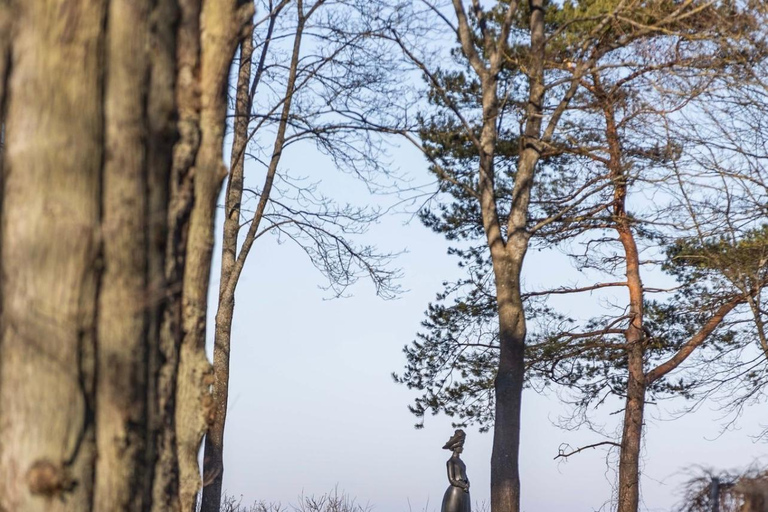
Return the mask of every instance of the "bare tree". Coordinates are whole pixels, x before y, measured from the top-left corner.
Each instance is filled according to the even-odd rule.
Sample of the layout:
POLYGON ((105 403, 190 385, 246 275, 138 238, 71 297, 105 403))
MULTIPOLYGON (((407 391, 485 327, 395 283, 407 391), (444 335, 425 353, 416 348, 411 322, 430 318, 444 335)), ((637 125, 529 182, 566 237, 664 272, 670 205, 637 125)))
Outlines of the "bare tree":
POLYGON ((310 169, 306 180, 294 179, 280 163, 284 154, 312 143, 341 169, 358 175, 369 183, 375 172, 385 173, 377 158, 380 144, 359 118, 382 117, 385 97, 392 80, 382 66, 387 58, 371 42, 362 18, 355 14, 354 1, 305 1, 262 2, 263 15, 249 26, 250 35, 240 44, 240 64, 236 90, 231 168, 226 192, 221 274, 214 344, 214 417, 206 436, 204 460, 207 484, 202 493, 202 512, 217 512, 220 506, 224 465, 223 446, 227 408, 231 335, 237 285, 247 259, 258 238, 270 233, 297 243, 326 277, 333 294, 340 295, 361 276, 370 278, 380 296, 389 297, 396 292, 397 271, 389 267, 391 256, 354 241, 379 214, 376 210, 336 204, 332 199, 324 196, 307 180, 319 180, 310 169), (263 180, 258 188, 246 188, 246 181, 258 184, 257 179, 263 180), (252 210, 247 207, 249 201, 256 203, 252 210), (246 178, 246 158, 250 164, 246 178))

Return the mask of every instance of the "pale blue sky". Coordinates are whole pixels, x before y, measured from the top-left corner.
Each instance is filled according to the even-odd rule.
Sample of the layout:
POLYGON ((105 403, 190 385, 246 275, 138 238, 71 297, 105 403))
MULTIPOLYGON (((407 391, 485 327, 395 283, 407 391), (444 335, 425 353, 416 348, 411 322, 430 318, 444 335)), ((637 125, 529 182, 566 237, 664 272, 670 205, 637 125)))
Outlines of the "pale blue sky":
MULTIPOLYGON (((321 494, 336 486, 380 512, 438 510, 446 487, 445 462, 450 454, 440 448, 453 432, 449 418, 427 417, 425 430, 414 430, 415 419, 406 408, 416 394, 393 382, 390 373, 401 370, 405 359, 400 349, 414 338, 427 305, 445 279, 457 275, 455 261, 446 254, 447 242, 415 221, 405 225, 406 216, 390 216, 371 228, 365 240, 386 251, 408 250, 395 263, 403 269, 402 287, 409 290, 396 300, 386 301, 376 298, 371 284, 363 282, 351 289, 352 297, 327 301, 328 293, 318 288, 323 279, 297 247, 266 237, 255 245, 239 284, 233 332, 230 403, 226 434, 224 489, 248 502, 258 499, 294 503, 298 494, 321 494)), ((562 442, 577 446, 601 440, 589 432, 565 432, 552 424, 564 410, 554 396, 545 397, 528 390, 524 396, 521 466, 524 510, 531 512, 589 511, 598 509, 610 498, 614 466, 607 467, 603 449, 587 451, 564 463, 553 460, 562 442)), ((740 429, 720 436, 719 414, 707 407, 677 421, 659 421, 660 409, 650 406, 647 422, 642 486, 645 510, 666 510, 677 501, 677 486, 693 464, 724 469, 743 467, 768 454, 767 444, 755 444, 749 436, 758 432, 758 423, 768 423, 763 406, 750 409, 739 422, 740 429)), ((295 172, 324 182, 324 190, 338 200, 362 203, 388 201, 384 198, 370 199, 363 186, 348 177, 339 177, 326 159, 305 145, 286 153, 284 163, 295 172)), ((480 434, 470 427, 464 453, 474 501, 488 500, 491 434, 480 434)), ((526 282, 539 287, 571 281, 576 274, 557 253, 530 252, 525 269, 526 282)), ((426 180, 426 164, 412 149, 404 147, 393 151, 394 164, 413 179, 426 180)), ((620 418, 608 406, 598 417, 610 427, 620 418)), ((218 291, 219 244, 217 240, 212 296, 218 291)), ((582 308, 584 304, 561 302, 564 311, 582 308)), ((215 303, 211 301, 209 330, 211 334, 215 303)), ((664 411, 676 406, 665 402, 664 411)))

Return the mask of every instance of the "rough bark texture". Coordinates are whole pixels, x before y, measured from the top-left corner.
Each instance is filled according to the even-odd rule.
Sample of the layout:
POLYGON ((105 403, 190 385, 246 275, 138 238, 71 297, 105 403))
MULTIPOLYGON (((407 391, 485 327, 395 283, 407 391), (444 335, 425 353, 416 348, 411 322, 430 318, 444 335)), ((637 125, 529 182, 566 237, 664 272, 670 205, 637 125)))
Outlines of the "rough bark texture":
MULTIPOLYGON (((182 292, 182 325, 183 337, 179 354, 179 374, 176 409, 176 429, 180 477, 179 492, 182 511, 193 511, 202 484, 197 458, 201 440, 212 418, 212 370, 205 353, 206 314, 214 229, 215 203, 226 171, 222 157, 226 110, 226 87, 229 69, 243 26, 253 15, 253 4, 240 5, 235 0, 203 0, 200 12, 199 74, 190 98, 192 102, 199 100, 199 145, 191 171, 194 182, 194 204, 191 211, 187 239, 187 250, 182 292)), ((179 41, 180 52, 185 50, 179 41)))
MULTIPOLYGON (((175 460, 168 461, 173 471, 178 468, 178 482, 168 482, 177 488, 179 509, 188 512, 192 510, 200 481, 196 458, 199 441, 196 433, 202 420, 201 397, 205 392, 206 386, 198 373, 207 373, 204 351, 204 319, 202 341, 191 343, 186 334, 188 327, 187 318, 196 311, 189 311, 188 305, 191 285, 193 291, 200 288, 200 284, 186 285, 188 267, 200 261, 190 261, 189 252, 195 248, 189 244, 191 216, 196 204, 194 199, 197 191, 194 163, 200 146, 200 100, 199 96, 200 52, 200 0, 181 0, 180 5, 181 22, 177 40, 177 58, 178 68, 176 97, 179 113, 179 125, 180 139, 174 149, 174 161, 172 179, 172 192, 176 201, 172 206, 172 213, 177 216, 175 220, 179 223, 172 234, 180 238, 182 250, 172 249, 178 267, 169 269, 174 283, 179 287, 180 294, 168 321, 171 322, 167 350, 177 366, 178 380, 171 374, 169 385, 174 387, 175 396, 172 404, 166 404, 173 409, 174 419, 172 426, 175 445, 175 460)), ((203 305, 198 307, 205 307, 206 284, 197 295, 203 295, 203 305)))
POLYGON ((150 134, 148 142, 148 223, 148 275, 150 292, 163 304, 149 319, 149 394, 152 399, 149 408, 149 429, 153 442, 149 458, 153 463, 153 475, 148 492, 152 498, 152 510, 167 512, 178 511, 178 478, 174 424, 175 382, 178 360, 177 353, 180 336, 180 286, 182 258, 178 257, 183 248, 183 223, 179 223, 177 204, 185 201, 177 186, 171 191, 170 182, 173 176, 172 161, 174 143, 177 139, 175 84, 177 71, 176 58, 176 25, 179 20, 178 6, 176 0, 156 0, 150 27, 150 51, 151 59, 149 95, 147 105, 150 134))
POLYGON ((218 512, 220 508, 224 466, 223 461, 223 444, 227 410, 229 375, 230 340, 235 300, 234 294, 225 293, 235 264, 240 226, 240 206, 242 197, 245 150, 248 140, 248 129, 251 107, 250 88, 251 62, 253 51, 253 24, 249 23, 246 36, 240 44, 240 62, 237 86, 233 143, 231 153, 231 165, 225 198, 225 215, 222 242, 222 254, 219 299, 215 331, 213 361, 214 382, 213 389, 213 418, 205 438, 204 457, 204 475, 208 484, 203 488, 201 512, 218 512))
POLYGON ((192 509, 200 478, 196 458, 201 427, 196 442, 175 433, 205 417, 201 401, 209 384, 192 370, 183 381, 194 386, 177 385, 182 340, 192 339, 186 359, 196 369, 209 367, 204 357, 204 316, 210 258, 214 203, 220 182, 227 71, 243 20, 252 15, 252 8, 240 9, 233 1, 183 2, 180 10, 175 0, 54 0, 37 2, 0 2, 0 118, 6 127, 7 145, 2 154, 2 295, 4 299, 0 344, 0 482, 0 510, 167 510, 192 509), (195 485, 179 487, 179 469, 194 472, 195 485), (178 101, 182 138, 172 158, 178 101), (179 460, 177 441, 193 457, 179 460))
POLYGON ((102 0, 13 2, 14 25, 11 73, 7 83, 6 146, 4 153, 4 189, 0 233, 3 307, 0 330, 0 511, 91 511, 95 461, 94 400, 96 314, 99 273, 99 231, 101 164, 103 151, 102 54, 106 2, 102 0))
POLYGON ((496 403, 493 446, 491 460, 491 486, 492 510, 511 511, 519 511, 520 495, 519 454, 522 393, 524 377, 524 353, 526 330, 525 318, 519 291, 520 260, 514 261, 509 257, 501 261, 495 260, 494 267, 496 276, 499 323, 499 339, 502 349, 500 353, 499 367, 495 382, 496 403))
POLYGON ((106 57, 109 64, 105 78, 105 150, 102 198, 103 272, 99 297, 96 404, 97 446, 98 453, 94 505, 95 510, 144 510, 148 497, 143 479, 151 475, 147 442, 149 398, 146 394, 148 379, 146 362, 149 354, 147 343, 148 313, 158 301, 149 294, 147 269, 147 185, 147 151, 148 127, 145 108, 148 90, 149 64, 148 46, 150 5, 148 0, 112 0, 109 4, 106 57))

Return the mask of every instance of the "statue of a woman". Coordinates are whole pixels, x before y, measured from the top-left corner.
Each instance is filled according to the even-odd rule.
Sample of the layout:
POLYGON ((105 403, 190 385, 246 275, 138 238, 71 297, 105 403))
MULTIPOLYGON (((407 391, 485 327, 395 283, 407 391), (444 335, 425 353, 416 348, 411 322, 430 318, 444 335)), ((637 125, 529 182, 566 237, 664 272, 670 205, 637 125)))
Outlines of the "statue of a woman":
POLYGON ((448 449, 453 451, 453 455, 447 462, 447 471, 450 484, 444 495, 441 512, 471 512, 469 488, 469 481, 466 474, 466 467, 464 463, 460 458, 463 448, 466 435, 463 430, 458 429, 443 447, 443 449, 448 449))

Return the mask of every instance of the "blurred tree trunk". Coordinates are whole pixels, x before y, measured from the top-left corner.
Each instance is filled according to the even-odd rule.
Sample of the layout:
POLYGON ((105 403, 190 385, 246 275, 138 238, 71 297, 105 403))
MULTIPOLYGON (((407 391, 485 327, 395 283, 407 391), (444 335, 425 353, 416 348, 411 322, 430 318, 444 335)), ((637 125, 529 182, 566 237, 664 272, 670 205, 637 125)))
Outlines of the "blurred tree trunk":
POLYGON ((3 511, 92 510, 94 494, 96 450, 94 417, 97 317, 100 268, 111 264, 100 255, 101 168, 104 149, 105 108, 102 88, 105 2, 100 0, 63 1, 56 10, 53 2, 13 3, 12 68, 5 68, 7 87, 3 201, 0 232, 3 306, 0 331, 0 506, 3 511))
POLYGON ((0 1, 0 120, 4 126, 0 239, 2 275, 0 335, 0 511, 192 510, 201 484, 196 455, 209 411, 209 367, 204 354, 206 296, 209 276, 215 201, 223 175, 222 151, 228 70, 242 25, 253 13, 251 4, 241 6, 234 0, 53 0, 27 2, 0 1))
POLYGON ((147 362, 157 346, 158 319, 162 306, 163 276, 157 272, 165 243, 152 243, 148 235, 164 225, 166 199, 147 195, 148 184, 167 182, 170 160, 154 152, 147 141, 169 141, 171 103, 164 113, 159 108, 150 115, 144 107, 170 92, 173 82, 154 80, 150 91, 150 77, 169 47, 155 44, 157 39, 150 21, 163 2, 82 0, 7 4, 13 24, 10 43, 13 66, 0 66, 6 99, 6 149, 3 155, 2 251, 3 299, 0 374, 0 458, 1 510, 144 510, 150 505, 153 453, 149 410, 154 399, 147 362))

